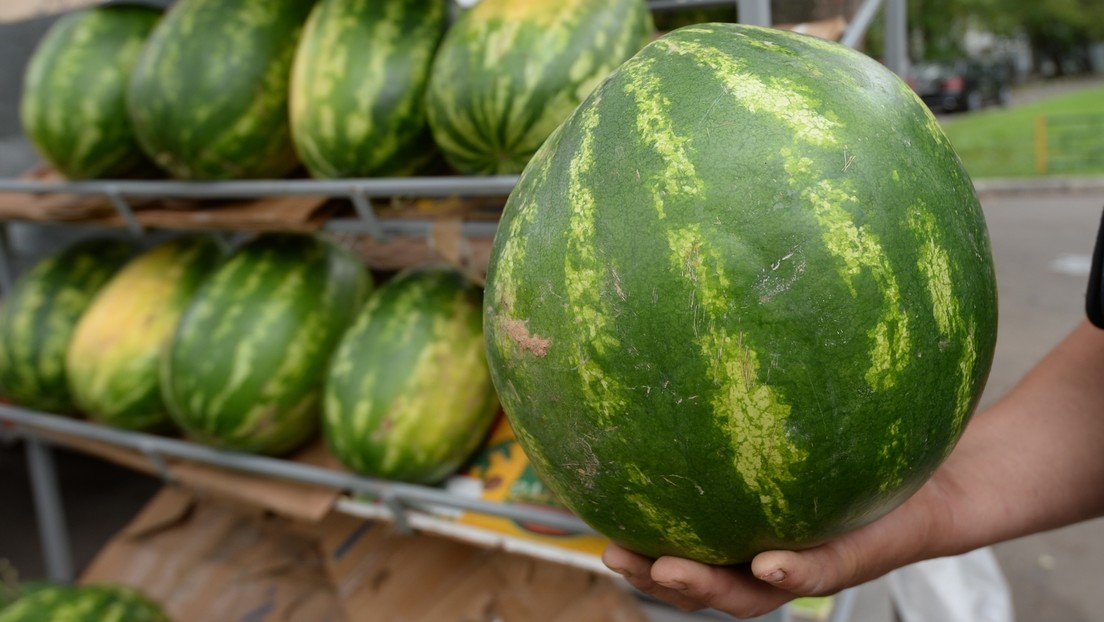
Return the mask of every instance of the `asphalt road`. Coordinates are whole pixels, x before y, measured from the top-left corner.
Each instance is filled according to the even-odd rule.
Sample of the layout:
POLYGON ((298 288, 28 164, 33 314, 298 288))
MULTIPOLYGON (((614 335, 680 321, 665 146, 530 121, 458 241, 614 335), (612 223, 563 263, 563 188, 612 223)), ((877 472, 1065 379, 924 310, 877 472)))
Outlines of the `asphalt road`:
MULTIPOLYGON (((1041 357, 1084 317, 1084 295, 1089 261, 1104 202, 1104 190, 1070 194, 1021 194, 982 196, 992 242, 998 280, 1000 319, 995 361, 983 400, 983 408, 1008 391, 1041 357)), ((1097 521, 1025 538, 994 547, 1011 587, 1018 620, 1022 622, 1094 622, 1104 620, 1104 590, 1100 590, 1099 579, 1104 573, 1104 521, 1097 521)))

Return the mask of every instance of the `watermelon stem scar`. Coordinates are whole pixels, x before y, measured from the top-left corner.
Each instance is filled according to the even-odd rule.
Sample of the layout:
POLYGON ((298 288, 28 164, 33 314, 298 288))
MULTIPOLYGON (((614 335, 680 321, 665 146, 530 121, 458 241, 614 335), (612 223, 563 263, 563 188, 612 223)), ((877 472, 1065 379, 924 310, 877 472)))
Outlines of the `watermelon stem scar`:
POLYGON ((522 349, 540 357, 545 357, 551 344, 551 340, 530 333, 527 326, 527 321, 515 319, 510 319, 505 321, 504 326, 506 332, 522 349))

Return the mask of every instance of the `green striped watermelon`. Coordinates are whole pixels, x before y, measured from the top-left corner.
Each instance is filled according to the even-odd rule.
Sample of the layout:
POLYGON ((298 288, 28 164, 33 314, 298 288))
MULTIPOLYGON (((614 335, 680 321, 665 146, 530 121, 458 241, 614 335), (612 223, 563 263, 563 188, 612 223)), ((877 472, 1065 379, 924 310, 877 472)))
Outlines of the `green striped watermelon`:
POLYGON ((80 319, 99 290, 129 258, 134 250, 131 244, 121 240, 97 238, 79 242, 40 261, 16 282, 0 308, 0 391, 17 404, 39 410, 68 414, 74 410, 66 379, 65 357, 72 336, 80 319))
POLYGON ((68 14, 54 23, 36 48, 26 69, 21 102, 21 119, 25 133, 43 157, 64 176, 73 179, 149 176, 157 171, 138 144, 127 113, 125 95, 131 73, 148 35, 162 14, 157 9, 135 5, 111 5, 91 8, 68 14))
POLYGON ((326 240, 306 234, 271 233, 262 235, 241 247, 202 284, 185 312, 162 361, 161 380, 164 399, 174 421, 197 440, 217 446, 251 452, 278 454, 291 450, 309 438, 318 428, 321 392, 326 365, 342 334, 353 320, 372 284, 361 261, 326 240))
POLYGON ((187 179, 222 179, 284 176, 298 166, 288 123, 288 91, 290 70, 296 44, 314 0, 177 0, 153 32, 133 72, 126 99, 138 141, 155 162, 175 177, 187 179))
POLYGON ((161 397, 159 374, 161 353, 171 337, 185 308, 202 282, 223 258, 223 246, 212 237, 195 235, 181 237, 154 247, 131 261, 111 279, 95 298, 78 323, 67 352, 66 363, 69 387, 77 408, 91 418, 107 424, 129 429, 160 430, 172 425, 161 397))
POLYGON ((111 584, 96 584, 81 586, 54 585, 42 588, 22 597, 13 604, 0 610, 0 622, 170 622, 171 620, 161 607, 136 589, 127 586, 111 584))
POLYGON ((956 442, 979 398, 991 364, 996 331, 996 287, 987 229, 971 181, 934 118, 904 83, 872 59, 835 43, 781 31, 725 23, 681 28, 648 46, 599 86, 534 157, 508 201, 493 248, 486 291, 485 330, 495 386, 524 448, 543 479, 571 509, 601 533, 647 556, 671 554, 722 564, 744 561, 763 549, 805 547, 867 523, 903 501, 924 482, 956 442))
POLYGON ((332 360, 325 390, 323 430, 330 450, 346 467, 363 474, 402 481, 435 484, 460 467, 484 438, 497 413, 498 405, 487 367, 482 331, 482 291, 458 270, 442 267, 425 267, 404 272, 377 290, 343 339, 332 360))
POLYGON ((567 0, 563 2, 519 2, 515 0, 483 0, 465 13, 451 26, 434 60, 427 93, 427 111, 431 130, 447 161, 460 172, 472 174, 519 173, 539 146, 604 77, 647 42, 653 31, 651 14, 644 0, 567 0))
POLYGON ((447 0, 321 0, 312 13, 295 56, 291 81, 290 104, 292 135, 300 158, 315 177, 358 177, 411 174, 430 162, 437 153, 425 118, 425 91, 433 55, 447 26, 447 0))

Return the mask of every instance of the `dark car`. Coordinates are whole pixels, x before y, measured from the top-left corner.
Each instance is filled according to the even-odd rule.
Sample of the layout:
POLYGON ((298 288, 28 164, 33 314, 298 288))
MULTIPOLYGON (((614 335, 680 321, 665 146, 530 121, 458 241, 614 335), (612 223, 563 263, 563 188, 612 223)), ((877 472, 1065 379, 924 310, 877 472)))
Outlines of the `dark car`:
POLYGON ((934 110, 949 112, 979 109, 989 104, 1006 105, 1010 99, 1012 75, 1011 68, 1005 63, 983 63, 972 59, 943 62, 922 62, 913 66, 908 82, 925 103, 934 110))

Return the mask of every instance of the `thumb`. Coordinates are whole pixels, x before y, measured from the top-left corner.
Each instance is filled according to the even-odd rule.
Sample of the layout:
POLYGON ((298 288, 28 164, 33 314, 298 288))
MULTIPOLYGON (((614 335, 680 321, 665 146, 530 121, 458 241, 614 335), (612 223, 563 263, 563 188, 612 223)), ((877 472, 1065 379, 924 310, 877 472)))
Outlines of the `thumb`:
POLYGON ((815 596, 832 594, 862 582, 863 571, 860 559, 846 541, 837 540, 813 548, 801 551, 767 551, 756 556, 751 563, 752 575, 773 586, 801 596, 815 596))

